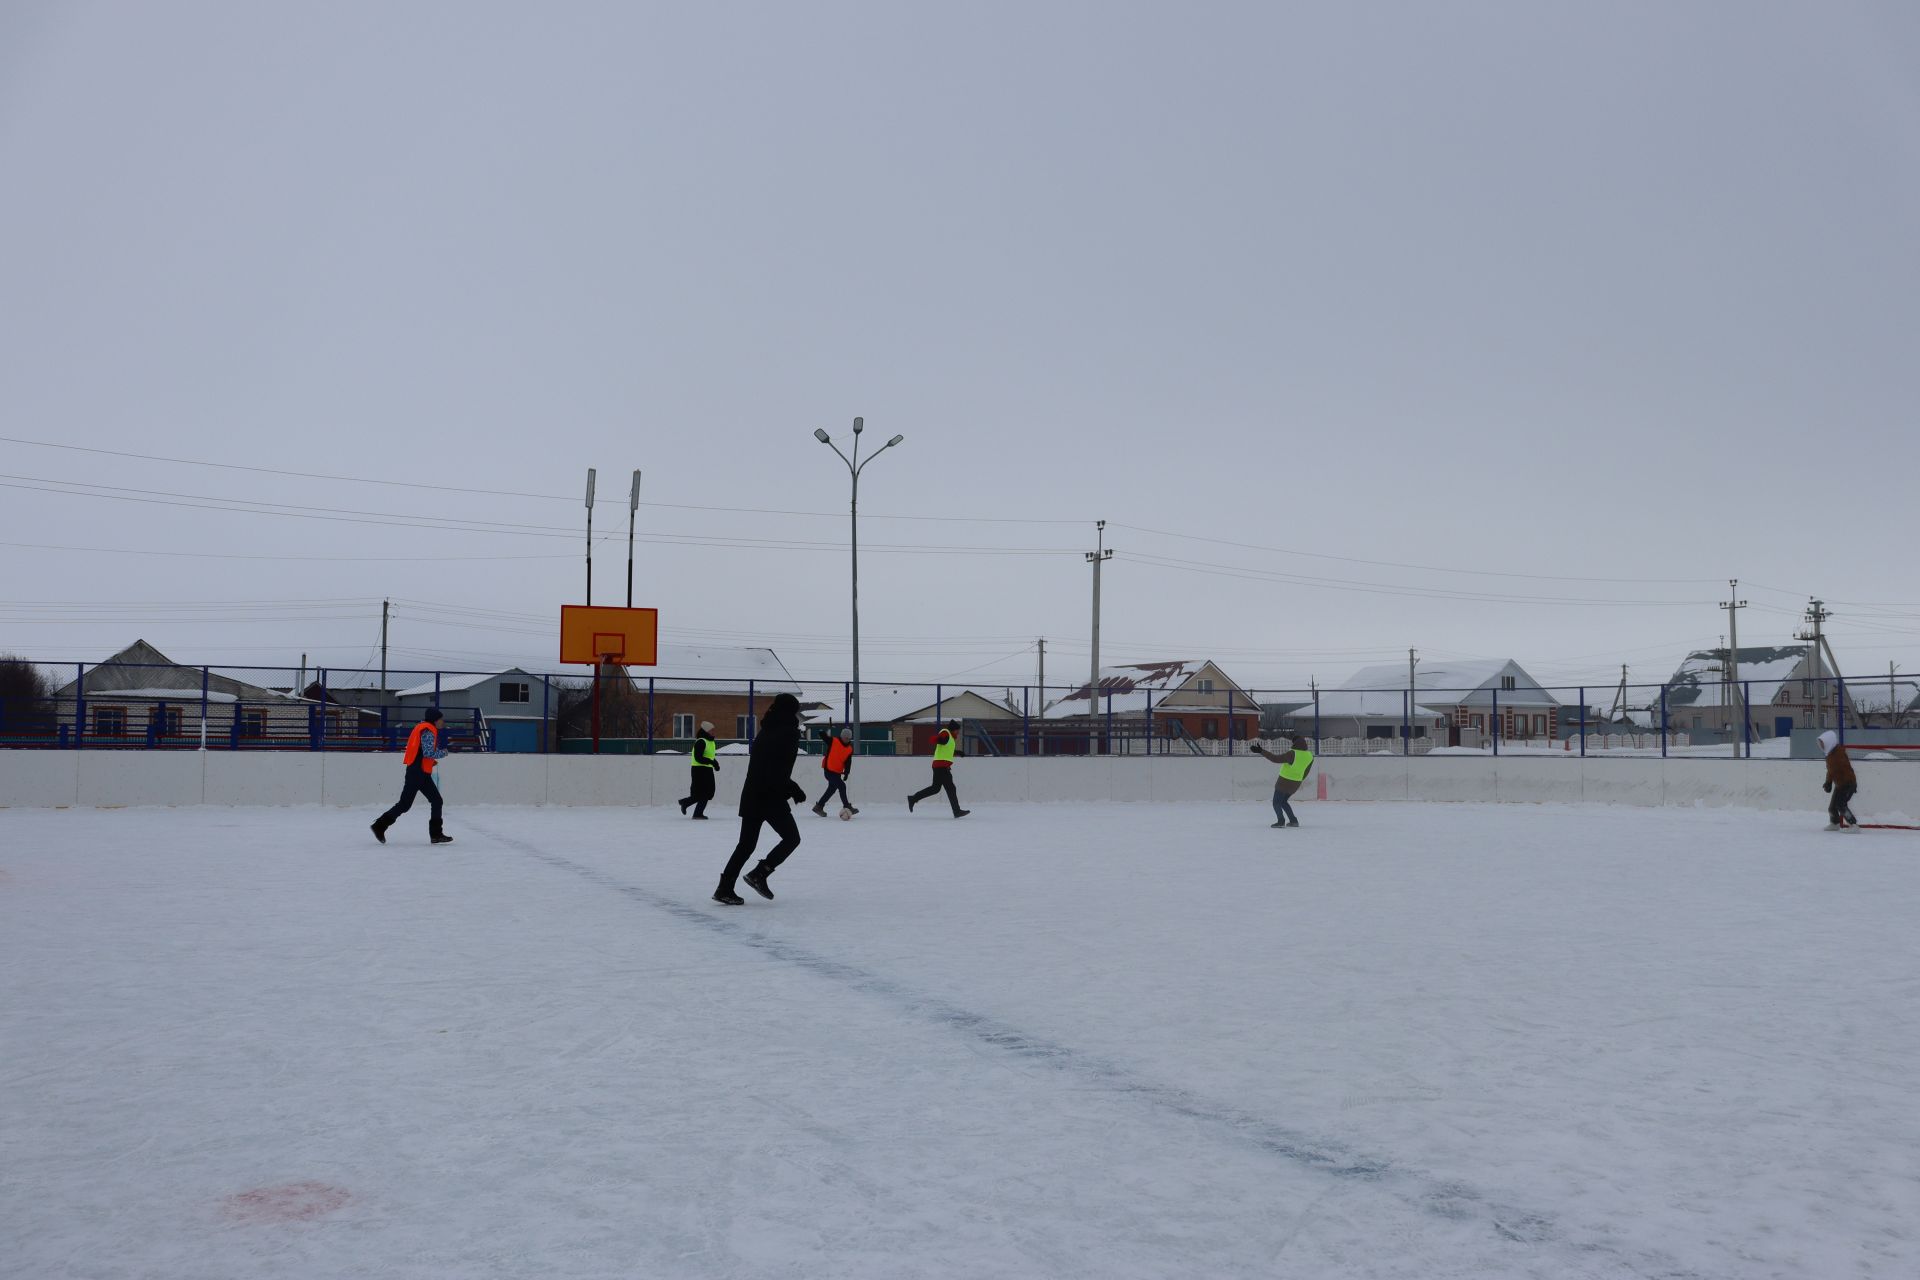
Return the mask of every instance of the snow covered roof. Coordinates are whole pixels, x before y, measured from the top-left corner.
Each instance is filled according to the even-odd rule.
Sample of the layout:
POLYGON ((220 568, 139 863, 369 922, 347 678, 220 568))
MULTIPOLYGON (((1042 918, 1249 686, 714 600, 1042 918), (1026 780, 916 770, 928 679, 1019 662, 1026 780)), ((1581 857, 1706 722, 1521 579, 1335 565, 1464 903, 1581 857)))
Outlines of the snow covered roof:
MULTIPOLYGON (((879 688, 864 685, 859 703, 863 724, 883 724, 907 721, 930 721, 936 719, 936 691, 940 696, 939 712, 946 716, 975 714, 977 709, 955 708, 962 699, 970 697, 989 704, 998 715, 1017 717, 1020 713, 1017 705, 1009 702, 1006 689, 995 690, 969 686, 879 688)), ((807 723, 817 725, 838 725, 847 718, 837 693, 829 708, 808 714, 807 723)))
MULTIPOLYGON (((650 677, 661 691, 746 693, 748 683, 753 681, 755 696, 802 692, 771 648, 751 647, 662 645, 658 651, 659 663, 654 667, 632 666, 625 668, 637 686, 644 688, 650 677)), ((590 680, 593 671, 589 665, 567 666, 551 659, 506 663, 486 671, 442 674, 439 685, 442 693, 463 691, 508 674, 573 681, 590 680)), ((432 671, 415 666, 399 673, 413 682, 393 696, 397 697, 418 696, 434 692, 432 671)), ((368 684, 339 687, 378 687, 377 672, 368 684)))
MULTIPOLYGON (((1429 695, 1427 702, 1443 702, 1446 706, 1491 704, 1496 690, 1503 704, 1534 706, 1559 704, 1559 700, 1548 692, 1513 659, 1422 660, 1413 674, 1415 695, 1429 695), (1513 689, 1499 687, 1503 676, 1515 679, 1513 689)), ((1405 663, 1388 663, 1364 667, 1338 687, 1342 690, 1406 690, 1409 674, 1405 663)), ((1326 714, 1327 691, 1322 691, 1322 714, 1326 714)))
MULTIPOLYGON (((1804 677, 1810 645, 1791 645, 1787 646, 1741 646, 1736 655, 1740 682, 1750 691, 1749 698, 1755 706, 1773 703, 1783 683, 1797 676, 1804 677)), ((1668 682, 1667 701, 1668 707, 1717 708, 1726 704, 1726 677, 1722 672, 1725 649, 1697 650, 1689 654, 1668 682)))
POLYGON ((1225 712, 1225 705, 1199 701, 1177 704, 1169 700, 1174 693, 1209 669, 1221 685, 1214 693, 1234 692, 1248 713, 1258 712, 1257 702, 1209 660, 1187 659, 1102 667, 1099 674, 1097 702, 1085 683, 1047 704, 1043 718, 1058 719, 1088 715, 1092 711, 1105 711, 1107 699, 1112 697, 1115 711, 1143 712, 1149 695, 1155 708, 1225 712))
MULTIPOLYGON (((1344 718, 1375 719, 1399 721, 1408 714, 1402 691, 1329 689, 1321 691, 1318 711, 1322 718, 1344 718)), ((1416 704, 1411 714, 1420 718, 1443 717, 1450 713, 1448 708, 1433 708, 1416 704)), ((1296 718, 1313 716, 1314 705, 1310 702, 1292 713, 1296 718)), ((1405 673, 1403 669, 1402 674, 1403 687, 1405 673)))
POLYGON ((144 640, 139 640, 85 671, 83 686, 79 680, 70 681, 55 692, 57 697, 71 698, 79 685, 89 699, 119 693, 140 697, 156 689, 169 696, 199 698, 203 683, 210 693, 221 693, 246 702, 307 702, 303 698, 212 671, 178 664, 144 640))
POLYGON ((493 680, 509 675, 522 675, 534 679, 521 667, 509 667, 496 672, 475 674, 443 675, 439 678, 437 686, 435 680, 431 679, 398 691, 392 696, 400 698, 434 695, 436 691, 443 694, 467 691, 493 680))
MULTIPOLYGON (((176 703, 199 702, 203 696, 198 688, 156 687, 152 688, 137 688, 90 690, 86 696, 90 703, 109 703, 118 699, 145 700, 163 700, 176 703)), ((205 695, 207 702, 224 704, 239 701, 235 694, 210 690, 205 695)))
POLYGON ((753 682, 756 696, 789 693, 799 697, 804 693, 772 648, 662 644, 659 648, 659 664, 654 667, 629 667, 629 674, 642 686, 648 678, 672 682, 671 687, 678 692, 708 692, 745 693, 748 681, 753 682))

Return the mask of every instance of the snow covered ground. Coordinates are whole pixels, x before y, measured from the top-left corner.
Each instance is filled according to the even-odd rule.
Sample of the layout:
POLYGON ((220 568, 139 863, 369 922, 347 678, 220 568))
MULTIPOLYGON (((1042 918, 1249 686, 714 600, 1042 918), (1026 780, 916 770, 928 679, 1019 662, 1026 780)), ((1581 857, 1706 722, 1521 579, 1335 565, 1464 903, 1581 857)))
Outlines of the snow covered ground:
POLYGON ((1920 1273, 1920 951, 1920 832, 1821 833, 1821 815, 1553 806, 1303 804, 1300 831, 1271 831, 1263 804, 983 806, 965 822, 876 803, 854 824, 801 817, 807 842, 773 882, 779 899, 726 910, 707 901, 734 828, 650 810, 452 808, 453 847, 429 849, 419 810, 377 847, 354 812, 312 809, 0 810, 0 1275, 25 1278, 520 1277, 1910 1277, 1920 1273))

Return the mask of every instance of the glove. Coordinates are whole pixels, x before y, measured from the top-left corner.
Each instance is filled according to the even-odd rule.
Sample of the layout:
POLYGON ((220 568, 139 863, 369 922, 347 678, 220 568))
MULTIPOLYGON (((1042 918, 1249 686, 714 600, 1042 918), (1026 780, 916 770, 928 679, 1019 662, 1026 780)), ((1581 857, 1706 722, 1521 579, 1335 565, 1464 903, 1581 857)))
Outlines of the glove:
POLYGON ((1823 782, 1823 792, 1831 793, 1834 785, 1830 779, 1823 782))

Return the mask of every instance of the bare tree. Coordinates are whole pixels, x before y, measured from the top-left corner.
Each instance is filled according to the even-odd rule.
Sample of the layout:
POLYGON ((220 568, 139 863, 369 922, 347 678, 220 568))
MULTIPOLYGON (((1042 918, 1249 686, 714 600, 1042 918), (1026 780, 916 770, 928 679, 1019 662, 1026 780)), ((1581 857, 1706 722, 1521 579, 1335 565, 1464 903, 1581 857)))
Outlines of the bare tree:
POLYGON ((14 655, 0 655, 0 737, 34 737, 51 734, 56 720, 53 703, 54 684, 36 665, 14 655))

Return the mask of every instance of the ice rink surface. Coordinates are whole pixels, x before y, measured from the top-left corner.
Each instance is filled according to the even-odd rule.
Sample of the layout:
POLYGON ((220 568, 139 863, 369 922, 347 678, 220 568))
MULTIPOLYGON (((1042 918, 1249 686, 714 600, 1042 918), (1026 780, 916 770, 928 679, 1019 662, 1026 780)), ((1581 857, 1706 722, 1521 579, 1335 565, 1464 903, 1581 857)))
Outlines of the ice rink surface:
POLYGON ((308 808, 0 812, 0 1276, 148 1280, 278 1277, 1474 1277, 1912 1277, 1920 1274, 1920 832, 1826 835, 1814 792, 1806 815, 1558 806, 1302 804, 1303 829, 1273 832, 1265 805, 985 805, 966 821, 876 801, 852 824, 799 815, 807 842, 772 882, 779 899, 728 910, 707 901, 736 827, 657 811, 450 807, 453 847, 429 849, 419 808, 378 847, 362 813, 308 808))

